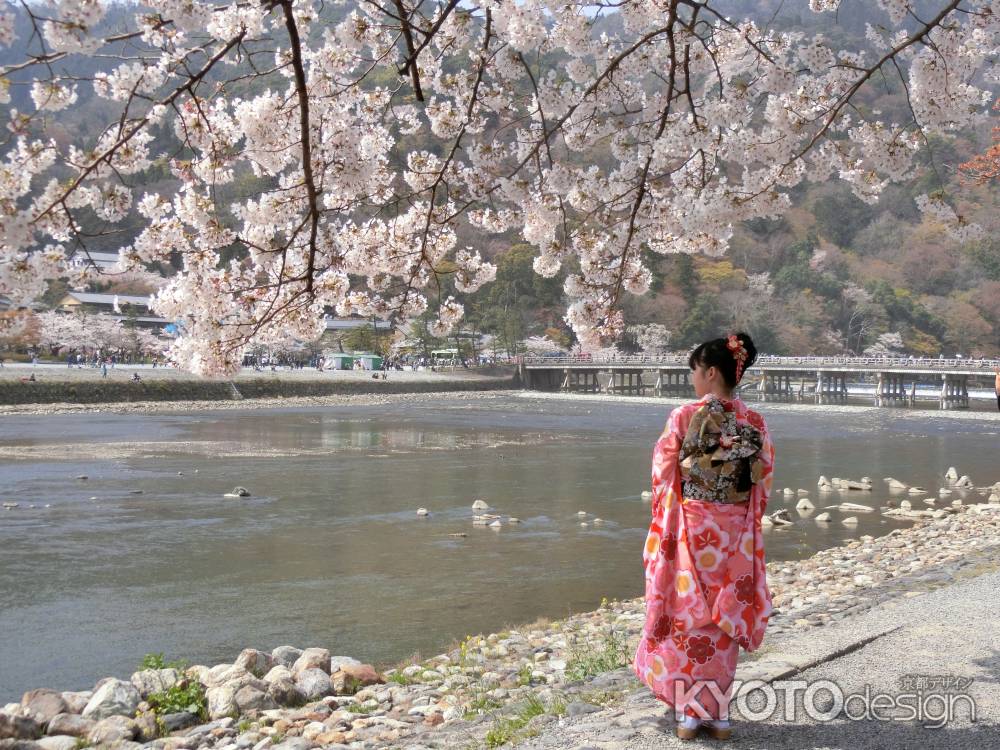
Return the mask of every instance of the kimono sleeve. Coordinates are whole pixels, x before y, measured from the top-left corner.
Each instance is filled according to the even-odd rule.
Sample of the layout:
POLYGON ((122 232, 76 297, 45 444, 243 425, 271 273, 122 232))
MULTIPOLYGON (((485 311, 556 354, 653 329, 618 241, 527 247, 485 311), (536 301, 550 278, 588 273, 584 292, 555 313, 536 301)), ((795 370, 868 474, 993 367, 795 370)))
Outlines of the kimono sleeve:
POLYGON ((682 425, 682 410, 680 408, 672 410, 664 431, 654 447, 652 463, 652 514, 654 522, 661 521, 666 510, 679 496, 680 492, 679 454, 683 438, 682 425))
POLYGON ((760 478, 754 485, 754 490, 757 494, 757 502, 756 506, 758 523, 765 512, 772 488, 775 453, 774 446, 764 419, 758 414, 752 412, 751 424, 759 429, 763 437, 762 446, 759 456, 760 466, 760 478))

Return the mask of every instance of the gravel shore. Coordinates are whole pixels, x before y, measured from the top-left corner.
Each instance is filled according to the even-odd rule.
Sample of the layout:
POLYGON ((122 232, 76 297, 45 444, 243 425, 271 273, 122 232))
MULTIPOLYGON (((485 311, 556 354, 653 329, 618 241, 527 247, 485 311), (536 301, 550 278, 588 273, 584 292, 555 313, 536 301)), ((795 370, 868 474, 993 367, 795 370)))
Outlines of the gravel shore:
POLYGON ((511 390, 491 390, 502 387, 505 383, 490 379, 482 382, 483 390, 454 390, 455 382, 443 379, 428 384, 436 387, 398 393, 378 393, 364 392, 318 396, 296 396, 261 398, 245 398, 241 400, 195 400, 141 401, 98 403, 56 403, 0 405, 0 417, 7 415, 41 415, 87 413, 160 413, 232 410, 258 410, 346 405, 377 405, 408 402, 420 397, 468 400, 509 397, 511 390))

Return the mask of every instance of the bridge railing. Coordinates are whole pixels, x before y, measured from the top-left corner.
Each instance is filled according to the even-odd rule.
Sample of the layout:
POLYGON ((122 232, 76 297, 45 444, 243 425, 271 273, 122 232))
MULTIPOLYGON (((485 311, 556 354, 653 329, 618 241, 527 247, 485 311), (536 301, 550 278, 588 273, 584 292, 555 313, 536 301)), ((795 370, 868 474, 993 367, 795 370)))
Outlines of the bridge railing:
MULTIPOLYGON (((825 357, 820 356, 788 357, 761 354, 751 369, 790 367, 804 367, 822 369, 839 367, 865 369, 939 370, 944 372, 957 370, 991 372, 1000 366, 1000 359, 887 357, 845 357, 841 356, 825 357)), ((562 367, 576 365, 601 365, 657 367, 688 366, 688 355, 652 355, 648 354, 628 355, 617 355, 597 357, 584 354, 559 356, 525 356, 523 362, 528 366, 562 367)))

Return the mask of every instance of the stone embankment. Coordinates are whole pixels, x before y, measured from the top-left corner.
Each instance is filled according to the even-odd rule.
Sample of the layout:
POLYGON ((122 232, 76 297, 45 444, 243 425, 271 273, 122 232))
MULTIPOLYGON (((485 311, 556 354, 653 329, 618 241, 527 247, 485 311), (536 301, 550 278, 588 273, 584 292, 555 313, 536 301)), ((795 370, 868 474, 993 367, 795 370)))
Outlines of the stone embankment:
MULTIPOLYGON (((231 664, 164 667, 138 671, 126 680, 106 678, 84 692, 30 691, 19 702, 0 707, 0 750, 70 750, 86 746, 164 750, 243 750, 329 748, 453 748, 496 747, 540 733, 548 723, 614 706, 639 685, 625 667, 643 623, 643 601, 602 602, 601 608, 552 623, 543 622, 485 636, 471 637, 444 654, 383 672, 322 648, 279 647, 269 653, 247 648, 231 664)), ((771 640, 783 631, 804 631, 855 614, 888 600, 948 584, 964 572, 996 567, 1000 538, 1000 485, 972 491, 965 502, 949 504, 942 516, 912 516, 914 525, 877 538, 865 536, 802 561, 769 563, 769 578, 776 608, 768 633, 771 640)), ((759 655, 743 655, 750 662, 759 655)))
POLYGON ((52 367, 31 371, 23 368, 13 372, 21 378, 0 372, 0 406, 106 404, 126 403, 132 405, 161 402, 184 405, 212 402, 223 404, 237 403, 246 409, 288 399, 379 396, 407 394, 499 390, 520 387, 513 368, 495 368, 448 372, 390 372, 385 380, 368 372, 337 372, 293 371, 270 374, 245 373, 233 381, 199 379, 178 371, 121 368, 107 379, 102 379, 97 371, 52 367), (29 372, 36 373, 36 381, 26 381, 22 375, 29 372), (129 380, 133 372, 140 372, 140 381, 129 380))

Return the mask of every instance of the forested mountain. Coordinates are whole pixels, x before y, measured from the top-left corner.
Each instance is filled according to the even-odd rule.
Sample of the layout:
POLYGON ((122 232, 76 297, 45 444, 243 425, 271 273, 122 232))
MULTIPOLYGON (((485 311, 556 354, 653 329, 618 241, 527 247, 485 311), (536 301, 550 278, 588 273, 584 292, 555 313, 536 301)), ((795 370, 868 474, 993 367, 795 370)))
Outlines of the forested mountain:
MULTIPOLYGON (((875 206, 861 202, 840 182, 807 185, 793 191, 794 207, 776 221, 759 220, 735 227, 730 251, 724 259, 646 254, 656 276, 653 288, 644 297, 627 299, 626 316, 631 324, 661 323, 671 332, 670 347, 680 349, 735 326, 748 330, 765 352, 791 354, 860 352, 880 341, 896 349, 900 341, 884 335, 898 332, 904 354, 1000 355, 1000 220, 996 215, 999 184, 963 185, 956 166, 987 147, 990 141, 990 123, 949 140, 933 139, 925 145, 919 170, 909 181, 889 187, 875 206), (916 209, 915 196, 942 191, 960 213, 987 229, 985 239, 961 244, 916 209)), ((511 342, 546 332, 569 343, 560 278, 544 280, 531 272, 532 250, 513 235, 462 238, 499 264, 496 282, 471 296, 467 305, 470 325, 511 342)), ((784 31, 821 32, 834 42, 866 49, 865 26, 879 24, 881 12, 875 4, 861 0, 844 0, 838 14, 811 14, 807 0, 725 0, 716 6, 784 31)), ((47 135, 63 142, 92 138, 115 116, 110 103, 96 97, 85 84, 75 105, 47 122, 47 135)), ((900 77, 885 75, 856 105, 889 114, 897 123, 911 120, 900 77)), ((171 194, 177 186, 164 161, 130 181, 141 191, 171 194)), ((91 249, 112 250, 128 242, 138 228, 135 218, 116 227, 122 231, 95 239, 91 249)), ((252 195, 261 183, 244 174, 215 197, 223 205, 240 195, 252 195)), ((74 57, 59 64, 74 76, 89 78, 102 62, 74 57)), ((112 9, 104 23, 109 32, 124 26, 136 6, 124 3, 112 9)), ((10 104, 0 105, 0 117, 7 121, 10 109, 26 107, 27 86, 13 86, 10 104)), ((0 50, 0 67, 22 60, 24 46, 0 50)), ((618 28, 614 12, 595 18, 596 30, 618 28)), ((22 42, 31 38, 31 30, 22 14, 17 33, 22 42)), ((118 292, 141 291, 118 284, 107 285, 118 292)), ((164 127, 164 152, 170 152, 170 132, 164 127)), ((628 336, 618 345, 633 349, 637 343, 628 336)), ((339 16, 349 9, 327 7, 325 12, 339 16)), ((602 153, 585 155, 600 164, 602 153)), ((54 289, 47 299, 55 299, 61 290, 54 289)), ((253 91, 231 91, 245 97, 253 91)))

